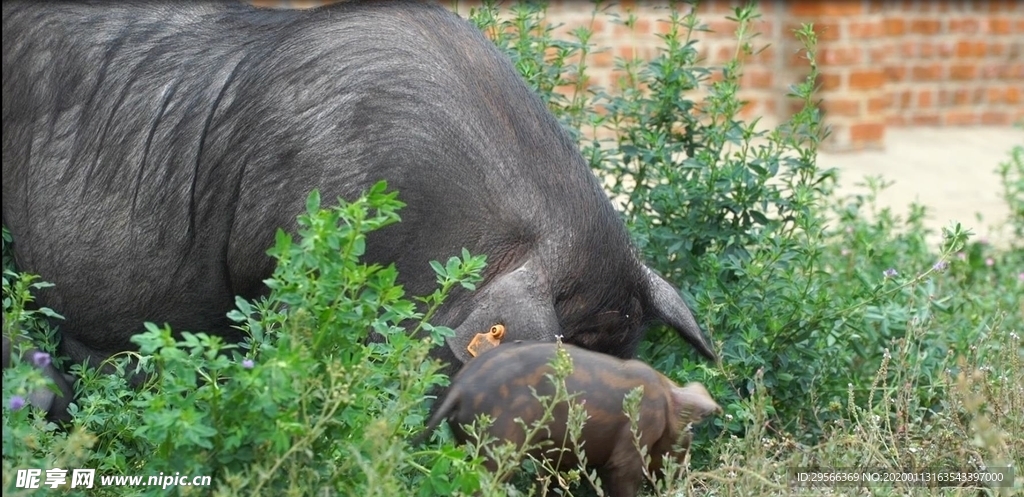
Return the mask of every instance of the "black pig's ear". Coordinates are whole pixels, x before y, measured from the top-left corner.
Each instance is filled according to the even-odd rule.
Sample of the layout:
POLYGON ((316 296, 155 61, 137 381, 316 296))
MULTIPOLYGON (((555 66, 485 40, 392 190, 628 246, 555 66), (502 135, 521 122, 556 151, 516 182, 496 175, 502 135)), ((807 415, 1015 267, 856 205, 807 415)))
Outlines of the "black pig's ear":
POLYGON ((644 266, 644 271, 647 281, 647 296, 648 310, 656 317, 676 330, 679 335, 694 347, 704 356, 711 360, 717 360, 717 356, 695 320, 691 312, 674 287, 648 267, 644 266))
POLYGON ((486 334, 494 325, 503 325, 504 332, 501 338, 502 343, 519 340, 555 341, 555 336, 562 333, 551 295, 549 281, 544 270, 534 263, 528 261, 517 269, 497 277, 473 296, 471 301, 472 311, 466 319, 455 328, 455 336, 447 338, 447 343, 456 358, 464 364, 474 357, 469 351, 470 345, 478 334, 486 334))

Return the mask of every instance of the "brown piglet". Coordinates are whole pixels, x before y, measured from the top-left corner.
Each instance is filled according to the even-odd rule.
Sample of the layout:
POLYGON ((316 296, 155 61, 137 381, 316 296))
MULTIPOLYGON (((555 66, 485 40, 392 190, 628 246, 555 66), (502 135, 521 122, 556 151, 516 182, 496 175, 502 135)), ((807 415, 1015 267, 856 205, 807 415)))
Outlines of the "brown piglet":
MULTIPOLYGON (((597 468, 606 494, 616 497, 635 497, 645 481, 642 457, 634 445, 629 420, 623 409, 623 398, 637 386, 644 387, 639 409, 640 444, 651 457, 649 469, 652 475, 661 476, 663 455, 670 454, 681 461, 692 439, 687 426, 722 410, 700 383, 691 383, 682 388, 645 363, 635 360, 626 360, 572 346, 546 342, 514 342, 500 345, 468 362, 453 379, 447 394, 428 422, 425 436, 429 436, 443 419, 448 419, 457 440, 462 444, 471 440, 462 425, 472 424, 478 414, 488 414, 495 420, 486 433, 501 442, 509 440, 521 448, 527 433, 516 419, 521 418, 528 427, 541 418, 544 410, 531 388, 539 395, 552 395, 556 390, 546 375, 555 373, 551 363, 559 346, 563 347, 572 359, 573 371, 565 380, 567 393, 577 395, 573 401, 582 404, 588 416, 583 428, 580 447, 572 447, 567 434, 568 406, 564 401, 554 408, 554 419, 529 442, 541 446, 528 454, 539 460, 546 459, 557 469, 569 469, 579 466, 578 452, 585 453, 588 466, 597 468)), ((489 470, 496 470, 493 461, 485 461, 489 470)))

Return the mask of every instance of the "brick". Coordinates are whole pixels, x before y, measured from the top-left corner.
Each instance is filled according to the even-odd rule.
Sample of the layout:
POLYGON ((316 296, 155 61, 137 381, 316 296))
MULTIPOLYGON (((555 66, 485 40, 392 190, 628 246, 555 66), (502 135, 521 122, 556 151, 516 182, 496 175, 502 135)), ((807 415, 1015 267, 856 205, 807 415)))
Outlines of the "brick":
POLYGON ((711 0, 700 2, 698 12, 702 13, 706 12, 711 13, 725 13, 730 12, 730 6, 728 2, 722 1, 711 0))
POLYGON ((1024 63, 1007 65, 1007 79, 1024 80, 1024 63))
POLYGON ((842 86, 842 75, 834 72, 822 71, 819 75, 817 83, 822 91, 828 91, 838 89, 842 86))
MULTIPOLYGON (((666 19, 658 19, 655 25, 656 33, 663 35, 667 34, 671 32, 672 24, 666 19)), ((683 33, 686 29, 680 26, 678 27, 679 33, 683 33)), ((704 6, 703 2, 701 5, 704 6)))
POLYGON ((899 18, 886 18, 883 22, 884 31, 886 35, 893 36, 900 36, 904 34, 906 30, 906 24, 904 20, 899 18))
POLYGON ((635 26, 636 32, 645 35, 653 33, 652 22, 649 18, 641 17, 637 19, 635 26))
POLYGON ((938 43, 922 42, 918 42, 918 53, 921 58, 931 59, 936 57, 940 50, 938 43))
POLYGON ((942 122, 939 113, 929 112, 927 113, 918 113, 912 116, 911 121, 912 125, 925 126, 933 126, 938 125, 942 122))
POLYGON ((870 123, 860 123, 851 125, 849 132, 851 141, 856 142, 865 142, 878 143, 883 142, 885 130, 885 124, 882 122, 874 122, 870 123))
POLYGON ((909 90, 902 90, 898 95, 899 107, 903 109, 909 108, 912 105, 910 105, 912 97, 912 92, 909 90))
POLYGON ((803 102, 798 102, 793 99, 788 99, 784 101, 783 105, 785 108, 788 115, 794 114, 800 111, 803 106, 803 102))
POLYGON ((734 34, 738 25, 736 22, 723 19, 713 19, 705 22, 709 30, 714 33, 731 35, 734 34))
POLYGON ((977 18, 971 17, 955 17, 948 20, 949 32, 955 34, 978 34, 981 30, 981 23, 977 18))
POLYGON ((944 124, 949 125, 974 125, 979 123, 979 117, 977 113, 973 111, 947 111, 943 117, 944 124))
POLYGON ((885 73, 879 69, 872 69, 870 70, 855 70, 850 73, 848 81, 849 88, 854 89, 873 89, 882 87, 886 81, 885 73))
POLYGON ((593 67, 598 68, 611 68, 614 64, 614 57, 612 53, 606 49, 602 51, 593 53, 588 56, 588 64, 593 67))
POLYGON ((906 66, 902 65, 897 65, 895 66, 885 66, 884 71, 888 81, 893 82, 899 82, 904 81, 907 77, 908 70, 906 66))
POLYGON ((991 13, 998 13, 1002 12, 1013 11, 1015 6, 1014 0, 989 0, 988 5, 988 11, 991 13))
POLYGON ((772 88, 773 84, 773 74, 771 71, 748 68, 741 77, 741 86, 744 88, 755 88, 759 89, 772 88))
POLYGON ((736 48, 733 46, 720 46, 714 51, 715 55, 713 59, 710 60, 711 63, 716 64, 720 64, 725 62, 731 59, 736 53, 736 48))
POLYGON ((912 69, 912 79, 920 81, 932 81, 942 79, 944 71, 942 64, 933 63, 933 64, 914 66, 912 69))
POLYGON ((993 79, 998 79, 1002 77, 1004 68, 1000 65, 984 65, 981 70, 981 78, 986 80, 993 79))
POLYGON ((1011 124, 1008 113, 1004 111, 984 111, 981 115, 981 123, 987 125, 1007 125, 1011 124))
POLYGON ((887 95, 883 97, 876 97, 868 99, 867 106, 868 115, 874 115, 881 114, 888 110, 892 101, 892 95, 887 95))
POLYGON ((818 57, 819 62, 823 64, 834 65, 853 65, 860 64, 863 60, 863 54, 861 49, 855 46, 845 46, 843 47, 827 47, 819 50, 818 57))
POLYGON ((858 22, 854 21, 849 23, 847 26, 847 33, 849 37, 856 39, 876 38, 884 35, 885 31, 884 27, 881 22, 858 22))
POLYGON ((916 34, 920 34, 933 35, 939 33, 941 29, 941 22, 937 19, 932 19, 916 19, 911 21, 909 27, 909 32, 916 34))
POLYGON ((765 64, 769 64, 774 63, 777 59, 777 49, 773 44, 761 47, 755 47, 755 53, 749 56, 749 60, 765 64))
POLYGON ((790 14, 797 16, 815 17, 828 16, 844 16, 861 14, 863 10, 863 6, 860 1, 838 0, 793 0, 790 4, 790 14))
POLYGON ((967 41, 966 40, 957 42, 955 50, 956 57, 967 58, 976 58, 985 56, 987 47, 985 42, 977 41, 967 41))
POLYGON ((894 56, 895 46, 887 43, 883 45, 871 47, 868 51, 868 55, 867 62, 871 64, 878 64, 889 60, 894 56))
POLYGON ((953 91, 953 104, 959 106, 968 105, 971 101, 971 95, 970 91, 964 88, 959 88, 953 91))
POLYGON ((977 79, 979 72, 977 64, 954 64, 950 67, 949 72, 950 78, 954 80, 964 80, 977 79))
POLYGON ((1022 91, 1019 86, 1012 86, 1008 87, 1004 93, 1004 99, 1005 103, 1015 105, 1021 103, 1022 91))
POLYGON ((896 127, 905 126, 909 123, 909 120, 901 114, 891 114, 886 117, 886 126, 894 126, 896 127))
POLYGON ((1002 88, 995 87, 991 87, 986 89, 986 102, 992 104, 999 104, 1003 102, 1004 96, 1003 98, 1004 92, 1002 88))
POLYGON ((936 95, 932 90, 922 90, 918 92, 916 106, 920 108, 927 108, 931 107, 935 105, 936 95))
POLYGON ((741 118, 748 119, 753 118, 759 114, 758 109, 759 111, 758 102, 755 100, 748 100, 743 103, 739 113, 741 118))
MULTIPOLYGON (((807 58, 807 54, 805 50, 801 49, 802 50, 790 52, 788 56, 787 67, 802 69, 809 67, 809 63, 807 58)), ((816 58, 818 59, 820 64, 820 56, 816 58)))
POLYGON ((1008 18, 996 17, 998 18, 990 18, 988 21, 989 32, 995 34, 1010 34, 1012 31, 1011 27, 1012 21, 1008 18))
POLYGON ((986 52, 988 56, 1000 57, 1007 53, 1007 45, 1004 43, 997 43, 988 43, 986 52))
POLYGON ((823 100, 821 106, 827 116, 844 117, 857 117, 861 115, 861 100, 853 98, 829 97, 823 100))
POLYGON ((617 37, 627 37, 633 35, 633 29, 623 23, 613 23, 612 32, 612 36, 617 37))
POLYGON ((904 58, 914 58, 918 57, 919 53, 919 42, 907 41, 900 44, 900 55, 904 58))

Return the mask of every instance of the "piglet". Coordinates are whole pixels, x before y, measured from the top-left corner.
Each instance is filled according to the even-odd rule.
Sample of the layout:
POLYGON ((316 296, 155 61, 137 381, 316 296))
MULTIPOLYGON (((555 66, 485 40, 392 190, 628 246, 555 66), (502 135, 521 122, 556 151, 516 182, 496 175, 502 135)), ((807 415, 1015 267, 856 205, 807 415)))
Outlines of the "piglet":
MULTIPOLYGON (((559 346, 567 351, 573 362, 573 371, 565 380, 568 394, 577 394, 573 401, 582 403, 588 417, 583 427, 581 448, 572 446, 567 434, 568 405, 564 402, 554 408, 554 419, 530 443, 542 445, 529 453, 538 460, 546 459, 557 469, 569 469, 579 466, 578 452, 585 453, 588 466, 597 467, 606 495, 617 497, 635 497, 644 483, 643 459, 633 443, 629 420, 623 410, 623 399, 634 387, 644 387, 639 410, 640 447, 646 447, 651 457, 649 469, 653 475, 661 476, 663 456, 668 454, 681 460, 689 446, 691 435, 687 426, 722 410, 700 383, 691 383, 682 388, 645 363, 635 360, 626 360, 568 345, 545 342, 513 342, 502 344, 472 360, 454 377, 448 392, 429 420, 425 433, 428 437, 444 419, 448 419, 457 440, 463 444, 471 439, 462 426, 473 423, 478 414, 488 414, 495 420, 486 432, 500 443, 510 441, 520 448, 527 437, 523 427, 514 420, 521 418, 529 427, 544 414, 543 407, 531 390, 532 386, 538 395, 552 395, 555 387, 545 375, 554 373, 551 363, 559 346)), ((494 461, 485 461, 489 470, 496 470, 494 461)))

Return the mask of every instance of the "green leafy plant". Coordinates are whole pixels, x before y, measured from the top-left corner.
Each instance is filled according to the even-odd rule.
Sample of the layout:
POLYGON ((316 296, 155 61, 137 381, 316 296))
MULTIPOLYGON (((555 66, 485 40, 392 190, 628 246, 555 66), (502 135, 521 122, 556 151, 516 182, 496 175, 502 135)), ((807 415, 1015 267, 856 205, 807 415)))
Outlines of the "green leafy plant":
MULTIPOLYGON (((617 58, 616 68, 623 76, 614 88, 589 87, 587 56, 602 49, 591 45, 591 31, 585 27, 570 31, 569 40, 553 40, 543 4, 518 5, 503 21, 499 10, 487 3, 471 17, 519 64, 525 78, 580 141, 581 151, 608 186, 648 263, 682 287, 699 320, 720 345, 721 368, 708 367, 695 358, 674 334, 654 329, 640 356, 679 379, 703 381, 727 411, 717 428, 751 445, 780 436, 791 450, 794 443, 813 444, 834 434, 833 424, 851 414, 842 410, 851 391, 857 405, 868 405, 882 388, 911 392, 892 409, 875 403, 874 411, 923 420, 942 409, 951 387, 942 374, 954 361, 997 336, 987 317, 1015 311, 1024 296, 1009 265, 1020 260, 1019 251, 1003 252, 982 242, 968 243, 971 232, 958 223, 946 229, 941 248, 927 245, 926 207, 914 204, 906 217, 876 206, 877 193, 890 185, 880 178, 867 178, 868 194, 841 199, 833 194, 836 172, 818 167, 817 148, 829 134, 817 105, 816 37, 812 26, 802 26, 792 34, 802 45, 809 70, 789 90, 798 111, 771 130, 740 119, 743 60, 763 49, 750 26, 760 17, 753 5, 735 8, 729 17, 735 24, 736 55, 721 67, 709 67, 699 60, 697 33, 706 29, 693 8, 671 8, 663 20, 661 49, 652 60, 617 58), (994 293, 978 285, 998 278, 1006 292, 994 293), (887 367, 884 388, 877 375, 886 356, 899 365, 887 367), (765 393, 755 403, 758 387, 765 393)), ((1013 207, 1021 189, 1016 187, 1016 151, 1001 169, 1008 203, 1013 207)), ((638 18, 629 11, 611 21, 633 30, 638 18)), ((715 457, 699 448, 694 460, 702 468, 715 457)), ((603 15, 604 5, 596 3, 593 19, 603 15)), ((1005 326, 1019 326, 1015 316, 1005 326)))
MULTIPOLYGON (((362 264, 366 233, 399 221, 397 211, 403 204, 380 182, 356 201, 321 210, 318 193, 310 194, 306 213, 299 217, 298 240, 280 231, 270 253, 279 263, 268 283, 271 295, 255 303, 240 299, 230 317, 250 336, 240 347, 204 333, 173 333, 168 327, 147 323, 144 331, 133 339, 140 349, 110 359, 103 370, 75 366, 82 385, 71 438, 55 433, 49 450, 68 448, 78 433, 87 435, 89 451, 78 451, 74 465, 96 468, 98 473, 211 475, 216 493, 238 495, 320 494, 325 488, 341 494, 410 495, 419 489, 425 464, 465 470, 456 487, 470 493, 479 483, 474 466, 463 462, 463 451, 450 447, 418 453, 407 450, 407 436, 423 424, 428 392, 447 381, 427 353, 453 331, 425 322, 457 284, 472 290, 485 260, 467 253, 435 266, 440 289, 421 300, 424 311, 405 298, 394 267, 362 264), (130 388, 125 376, 144 377, 141 388, 130 388)), ((5 468, 56 465, 59 460, 24 443, 37 435, 39 418, 28 409, 18 409, 14 418, 5 417, 5 468)), ((15 322, 26 322, 27 276, 4 294, 13 296, 6 313, 15 322)), ((32 373, 21 368, 4 373, 14 378, 32 373)), ((139 487, 133 491, 144 495, 155 490, 139 487)), ((15 381, 10 388, 26 388, 15 381)))

